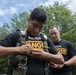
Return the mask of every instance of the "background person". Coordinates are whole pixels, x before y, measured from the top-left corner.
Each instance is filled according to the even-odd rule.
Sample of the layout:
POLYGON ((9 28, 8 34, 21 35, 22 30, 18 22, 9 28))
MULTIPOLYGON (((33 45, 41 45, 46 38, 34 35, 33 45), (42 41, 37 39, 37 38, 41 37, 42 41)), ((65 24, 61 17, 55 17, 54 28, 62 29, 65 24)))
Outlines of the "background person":
MULTIPOLYGON (((63 55, 65 62, 63 65, 56 64, 52 63, 50 70, 50 74, 53 75, 72 75, 72 67, 71 66, 76 63, 76 51, 72 44, 68 41, 64 40, 60 38, 60 31, 58 27, 56 26, 51 26, 49 30, 50 35, 52 39, 53 43, 59 52, 63 55)), ((69 37, 69 36, 68 35, 68 37, 69 37)))

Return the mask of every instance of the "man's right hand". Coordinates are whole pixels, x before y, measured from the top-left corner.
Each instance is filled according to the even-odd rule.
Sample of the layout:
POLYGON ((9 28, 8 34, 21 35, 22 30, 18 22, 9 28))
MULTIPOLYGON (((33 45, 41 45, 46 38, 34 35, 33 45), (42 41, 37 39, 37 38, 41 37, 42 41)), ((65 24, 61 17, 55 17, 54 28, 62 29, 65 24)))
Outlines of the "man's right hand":
POLYGON ((26 44, 21 46, 20 46, 18 50, 20 54, 25 54, 29 55, 31 51, 32 48, 30 44, 26 44))

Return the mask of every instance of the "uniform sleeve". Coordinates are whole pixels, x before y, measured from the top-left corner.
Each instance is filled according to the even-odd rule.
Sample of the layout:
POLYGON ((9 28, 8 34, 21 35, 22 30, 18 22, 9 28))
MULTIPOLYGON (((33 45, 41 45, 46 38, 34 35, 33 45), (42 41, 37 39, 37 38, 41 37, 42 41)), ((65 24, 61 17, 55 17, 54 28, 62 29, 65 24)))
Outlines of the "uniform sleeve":
POLYGON ((7 35, 1 40, 0 41, 0 45, 3 46, 8 47, 12 47, 16 46, 16 45, 19 35, 18 31, 11 33, 7 35))
POLYGON ((49 38, 47 39, 48 43, 48 47, 50 47, 49 52, 53 54, 57 54, 58 52, 56 48, 50 39, 49 38))
POLYGON ((67 43, 68 48, 68 52, 67 52, 69 56, 69 58, 70 58, 76 55, 76 50, 70 42, 67 43))

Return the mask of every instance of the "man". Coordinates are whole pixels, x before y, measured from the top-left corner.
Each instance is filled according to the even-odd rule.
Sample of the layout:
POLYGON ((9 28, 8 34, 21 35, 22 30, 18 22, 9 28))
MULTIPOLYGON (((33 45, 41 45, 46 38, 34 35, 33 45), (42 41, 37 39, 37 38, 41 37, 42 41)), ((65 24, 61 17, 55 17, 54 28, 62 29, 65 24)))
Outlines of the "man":
MULTIPOLYGON (((27 62, 27 66, 28 68, 26 72, 26 75, 45 75, 45 68, 44 70, 45 66, 45 60, 54 62, 55 63, 59 64, 63 64, 64 62, 62 55, 57 51, 52 42, 48 39, 47 38, 48 47, 46 47, 50 49, 48 49, 49 53, 44 51, 45 45, 44 47, 44 43, 40 36, 40 33, 42 29, 45 25, 47 18, 46 12, 42 9, 38 8, 35 8, 32 12, 30 16, 30 18, 28 18, 28 26, 26 30, 26 33, 25 38, 26 36, 26 41, 23 41, 27 43, 26 44, 19 47, 15 47, 20 36, 19 33, 19 31, 17 31, 8 35, 2 40, 0 41, 0 45, 4 46, 6 46, 1 49, 4 50, 8 50, 8 52, 6 52, 6 55, 16 53, 12 51, 16 51, 15 50, 17 51, 16 54, 19 53, 21 53, 22 54, 24 51, 26 56, 27 54, 28 59, 27 62), (9 51, 11 50, 12 52, 9 51), (19 48, 19 52, 18 51, 19 48), (23 52, 21 52, 22 50, 23 52), (6 48, 7 47, 9 48, 6 48)), ((18 66, 16 67, 15 68, 15 73, 11 72, 13 73, 10 75, 17 75, 15 74, 17 69, 19 66, 18 66)), ((4 52, 3 56, 5 54, 4 52)), ((20 74, 23 75, 25 74, 20 74)), ((17 74, 19 75, 19 73, 17 74)))
POLYGON ((63 55, 65 62, 63 65, 56 64, 52 63, 50 70, 50 74, 53 75, 72 75, 71 66, 76 63, 76 50, 75 49, 69 41, 64 40, 60 38, 60 31, 58 27, 56 26, 51 26, 49 30, 49 32, 51 36, 53 42, 58 51, 63 55))

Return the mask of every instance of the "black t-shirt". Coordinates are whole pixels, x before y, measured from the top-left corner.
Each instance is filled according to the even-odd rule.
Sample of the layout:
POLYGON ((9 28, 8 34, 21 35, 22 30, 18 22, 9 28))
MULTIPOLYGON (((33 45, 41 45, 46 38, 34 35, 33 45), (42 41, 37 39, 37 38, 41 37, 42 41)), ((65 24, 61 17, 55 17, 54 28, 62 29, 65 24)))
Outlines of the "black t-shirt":
MULTIPOLYGON (((45 75, 44 72, 44 66, 45 68, 44 64, 45 66, 44 61, 43 59, 39 59, 32 57, 28 56, 27 66, 28 65, 27 75, 45 75)), ((0 45, 7 47, 15 47, 19 38, 20 38, 19 31, 16 31, 16 32, 8 34, 3 40, 0 40, 0 45)), ((31 36, 29 32, 27 32, 26 41, 26 42, 31 44, 31 45, 37 49, 42 49, 43 47, 42 48, 43 44, 41 38, 39 35, 34 36, 36 37, 31 36), (33 42, 33 43, 32 44, 32 42, 33 42)), ((57 54, 58 51, 56 49, 53 44, 51 40, 47 39, 48 47, 50 47, 49 52, 53 54, 57 54)))
MULTIPOLYGON (((67 61, 71 58, 76 55, 76 51, 72 44, 68 41, 64 40, 59 41, 61 42, 55 43, 54 44, 57 49, 63 56, 65 61, 67 61)), ((56 73, 65 72, 66 71, 70 71, 71 70, 71 66, 66 66, 61 69, 55 69, 51 67, 51 69, 50 67, 51 72, 56 73)))

